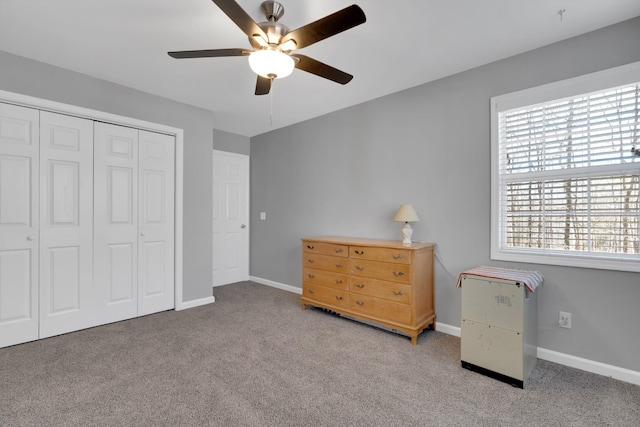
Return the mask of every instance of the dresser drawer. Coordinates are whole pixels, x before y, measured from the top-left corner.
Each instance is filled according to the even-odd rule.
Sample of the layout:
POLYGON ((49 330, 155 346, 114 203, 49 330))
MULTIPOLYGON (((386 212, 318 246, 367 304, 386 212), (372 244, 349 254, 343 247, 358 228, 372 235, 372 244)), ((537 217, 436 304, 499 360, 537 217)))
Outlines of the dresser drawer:
POLYGON ((348 276, 344 274, 309 268, 303 268, 303 281, 306 283, 330 287, 338 289, 347 290, 349 281, 348 276))
POLYGON ((356 276, 375 278, 382 280, 406 283, 410 283, 410 265, 356 259, 349 259, 349 274, 356 276))
POLYGON ((406 324, 411 324, 411 311, 409 305, 364 295, 353 294, 350 304, 350 308, 353 312, 365 314, 370 316, 374 316, 380 319, 406 324))
POLYGON ((381 261, 405 264, 411 264, 411 251, 404 249, 380 248, 376 247, 356 246, 350 246, 350 258, 355 259, 359 259, 381 261))
POLYGON ((349 309, 349 294, 347 291, 339 290, 322 286, 304 283, 303 286, 303 297, 309 300, 314 300, 320 303, 346 309, 349 309))
POLYGON ((303 246, 303 252, 310 253, 325 255, 329 255, 343 257, 348 257, 349 251, 349 247, 345 245, 321 242, 309 241, 303 241, 302 248, 303 246))
POLYGON ((348 259, 344 258, 324 255, 320 255, 312 253, 303 253, 303 267, 337 272, 346 274, 348 270, 348 259))
POLYGON ((352 276, 350 279, 350 292, 359 294, 368 295, 406 304, 410 304, 411 300, 411 285, 407 284, 391 282, 362 277, 352 276))

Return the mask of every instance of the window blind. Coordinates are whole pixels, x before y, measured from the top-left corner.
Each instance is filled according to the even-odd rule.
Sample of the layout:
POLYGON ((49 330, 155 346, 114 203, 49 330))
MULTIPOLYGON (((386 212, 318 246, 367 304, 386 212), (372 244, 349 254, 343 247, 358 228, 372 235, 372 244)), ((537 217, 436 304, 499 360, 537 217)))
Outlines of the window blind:
POLYGON ((497 112, 497 156, 494 161, 498 178, 493 190, 497 193, 497 216, 493 223, 496 228, 498 248, 502 252, 559 257, 580 257, 629 261, 640 261, 640 157, 636 154, 640 145, 640 81, 633 83, 497 112))

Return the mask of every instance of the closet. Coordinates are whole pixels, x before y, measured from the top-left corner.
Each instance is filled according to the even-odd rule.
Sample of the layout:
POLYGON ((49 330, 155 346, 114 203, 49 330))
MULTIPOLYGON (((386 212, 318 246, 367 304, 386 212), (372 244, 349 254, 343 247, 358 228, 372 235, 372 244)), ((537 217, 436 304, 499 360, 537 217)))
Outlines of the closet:
POLYGON ((6 346, 174 308, 174 240, 175 140, 174 136, 0 102, 0 347, 6 346))

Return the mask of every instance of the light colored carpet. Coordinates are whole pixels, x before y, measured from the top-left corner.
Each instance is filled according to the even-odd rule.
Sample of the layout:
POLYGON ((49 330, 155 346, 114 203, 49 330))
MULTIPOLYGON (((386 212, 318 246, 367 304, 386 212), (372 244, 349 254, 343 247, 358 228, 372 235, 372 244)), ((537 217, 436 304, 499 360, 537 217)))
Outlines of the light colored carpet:
POLYGON ((250 282, 244 282, 213 289, 217 303, 178 312, 170 311, 8 348, 0 349, 0 426, 439 426, 638 426, 640 418, 640 387, 540 360, 524 391, 460 367, 458 338, 429 330, 420 335, 417 347, 412 347, 408 338, 312 309, 301 310, 299 296, 250 282))

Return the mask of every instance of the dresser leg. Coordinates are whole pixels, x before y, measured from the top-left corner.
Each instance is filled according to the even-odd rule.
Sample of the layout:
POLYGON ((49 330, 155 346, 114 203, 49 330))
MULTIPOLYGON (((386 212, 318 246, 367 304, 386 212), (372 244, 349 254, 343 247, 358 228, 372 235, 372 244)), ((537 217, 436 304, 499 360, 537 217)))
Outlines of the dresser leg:
POLYGON ((411 338, 411 342, 413 346, 416 346, 417 344, 417 335, 412 335, 411 338))

